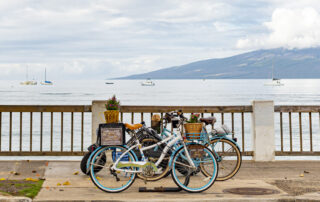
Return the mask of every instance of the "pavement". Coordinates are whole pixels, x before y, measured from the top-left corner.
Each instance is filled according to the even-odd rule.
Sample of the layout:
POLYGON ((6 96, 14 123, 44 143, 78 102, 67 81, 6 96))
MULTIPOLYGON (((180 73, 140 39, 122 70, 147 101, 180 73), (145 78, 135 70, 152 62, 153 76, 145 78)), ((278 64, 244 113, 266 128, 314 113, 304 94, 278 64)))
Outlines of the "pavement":
MULTIPOLYGON (((239 172, 232 179, 222 182, 216 181, 212 187, 204 192, 195 194, 183 191, 177 192, 150 192, 144 193, 138 192, 139 187, 145 187, 149 188, 158 187, 177 187, 170 176, 156 182, 145 182, 137 178, 133 185, 125 191, 120 193, 107 193, 100 190, 95 187, 88 176, 82 174, 79 167, 80 161, 0 161, 0 178, 13 179, 38 178, 45 179, 42 189, 33 201, 43 202, 54 201, 141 201, 164 201, 168 202, 175 201, 242 201, 280 201, 284 202, 295 201, 320 201, 320 161, 288 161, 260 162, 244 161, 239 172), (16 171, 20 175, 14 175, 16 171)), ((0 201, 31 201, 31 199, 20 197, 0 196, 0 201)))

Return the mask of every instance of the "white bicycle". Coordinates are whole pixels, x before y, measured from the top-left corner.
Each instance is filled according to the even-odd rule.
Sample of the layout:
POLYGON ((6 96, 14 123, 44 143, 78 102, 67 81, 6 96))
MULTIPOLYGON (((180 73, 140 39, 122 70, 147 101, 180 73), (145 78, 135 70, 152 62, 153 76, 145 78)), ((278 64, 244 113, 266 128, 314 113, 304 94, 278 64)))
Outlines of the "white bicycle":
MULTIPOLYGON (((121 146, 112 145, 108 146, 100 146, 90 155, 86 169, 90 171, 90 176, 93 183, 100 189, 104 191, 114 193, 124 191, 132 185, 138 173, 140 173, 144 176, 148 177, 164 173, 160 164, 167 156, 168 151, 172 151, 169 157, 169 165, 167 169, 171 169, 171 176, 176 184, 185 191, 195 193, 204 191, 211 187, 215 181, 218 173, 218 165, 215 157, 211 150, 205 146, 193 142, 185 143, 184 139, 179 132, 178 134, 167 137, 161 141, 149 146, 143 147, 138 138, 136 138, 135 144, 128 149, 125 145, 121 146), (145 158, 144 151, 158 148, 161 144, 166 144, 159 158, 155 163, 150 159, 145 158), (137 148, 140 151, 142 158, 138 159, 134 151, 133 150, 137 148), (100 158, 104 157, 106 161, 104 165, 99 164, 100 158), (209 175, 205 175, 200 171, 204 166, 209 175), (100 172, 95 172, 94 168, 101 167, 100 172), (173 145, 181 145, 175 149, 173 149, 173 145)), ((131 135, 135 135, 133 131, 145 126, 141 124, 130 125, 129 124, 125 124, 127 132, 131 135)))

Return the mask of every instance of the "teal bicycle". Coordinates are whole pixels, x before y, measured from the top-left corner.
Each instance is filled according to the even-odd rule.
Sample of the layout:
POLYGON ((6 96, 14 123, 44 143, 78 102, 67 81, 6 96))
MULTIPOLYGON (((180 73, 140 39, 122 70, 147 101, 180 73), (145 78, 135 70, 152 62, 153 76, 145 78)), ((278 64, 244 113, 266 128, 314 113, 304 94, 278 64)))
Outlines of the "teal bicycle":
MULTIPOLYGON (((216 181, 222 181, 227 180, 233 177, 239 170, 241 166, 242 161, 242 157, 241 153, 240 148, 237 143, 237 139, 230 137, 232 133, 226 125, 213 129, 216 121, 216 117, 209 117, 205 118, 201 118, 200 121, 204 124, 201 133, 195 137, 195 134, 191 134, 185 133, 186 138, 196 143, 204 145, 211 149, 214 154, 217 161, 219 165, 219 170, 218 175, 216 181), (212 129, 209 133, 206 128, 207 124, 212 126, 212 129)), ((165 118, 167 121, 172 123, 172 128, 180 128, 180 131, 182 131, 183 124, 187 119, 184 117, 182 112, 172 112, 170 113, 166 113, 165 118)), ((204 163, 200 165, 201 172, 207 176, 209 176, 210 171, 208 171, 208 167, 204 163)), ((171 135, 172 131, 168 130, 165 123, 165 126, 161 134, 162 138, 167 137, 171 135)))

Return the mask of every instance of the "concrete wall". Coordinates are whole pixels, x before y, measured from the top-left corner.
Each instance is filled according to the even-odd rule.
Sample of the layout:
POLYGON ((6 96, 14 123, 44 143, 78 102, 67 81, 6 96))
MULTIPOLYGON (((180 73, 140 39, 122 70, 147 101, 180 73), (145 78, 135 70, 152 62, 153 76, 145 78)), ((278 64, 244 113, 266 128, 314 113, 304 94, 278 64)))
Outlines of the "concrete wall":
POLYGON ((275 144, 274 121, 274 101, 252 101, 253 112, 252 115, 252 134, 253 150, 254 154, 253 159, 255 161, 274 161, 275 157, 275 144))
POLYGON ((100 123, 105 123, 105 120, 103 112, 106 111, 105 104, 108 102, 106 101, 94 101, 96 100, 92 101, 92 143, 95 143, 96 141, 96 131, 99 126, 100 123))

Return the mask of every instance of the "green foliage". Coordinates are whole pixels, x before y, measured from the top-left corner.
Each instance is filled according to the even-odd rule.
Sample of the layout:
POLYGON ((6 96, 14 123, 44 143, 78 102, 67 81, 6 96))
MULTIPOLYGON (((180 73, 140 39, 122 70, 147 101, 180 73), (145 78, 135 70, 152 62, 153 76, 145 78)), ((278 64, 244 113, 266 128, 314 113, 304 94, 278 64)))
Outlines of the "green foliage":
POLYGON ((116 97, 114 94, 113 97, 107 100, 107 104, 105 106, 107 110, 119 110, 120 105, 120 101, 116 99, 116 97))
POLYGON ((188 123, 198 123, 199 121, 200 114, 194 114, 192 112, 189 120, 188 123))
POLYGON ((1 181, 0 186, 0 192, 3 193, 10 195, 17 196, 25 196, 31 198, 32 198, 36 197, 41 188, 44 181, 45 180, 40 180, 36 182, 34 182, 23 180, 4 180, 6 181, 1 181))
POLYGON ((33 198, 37 195, 41 188, 44 181, 45 180, 40 180, 34 184, 30 184, 31 186, 25 188, 19 191, 19 194, 22 195, 27 196, 25 197, 33 198))

